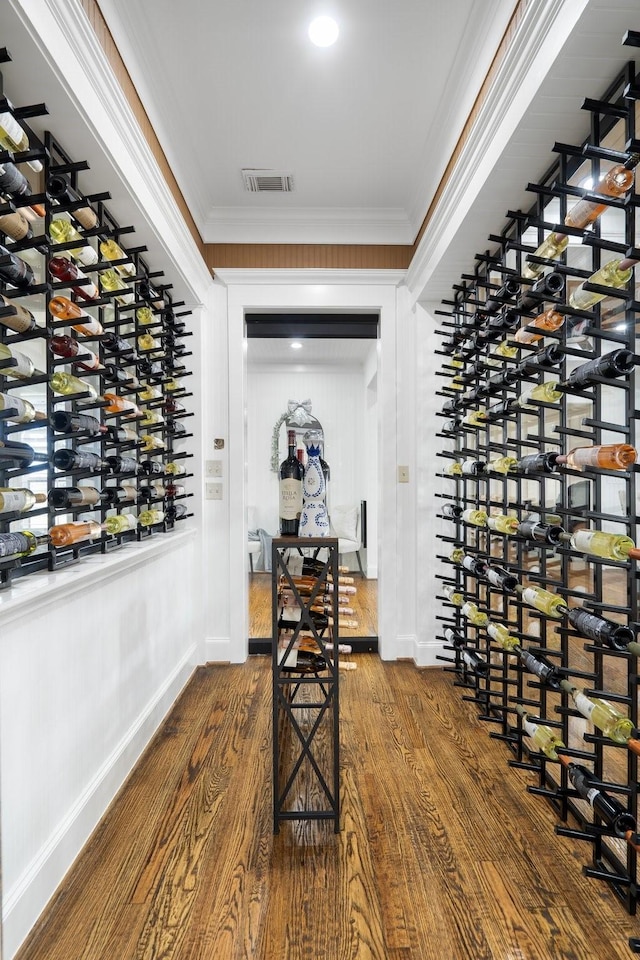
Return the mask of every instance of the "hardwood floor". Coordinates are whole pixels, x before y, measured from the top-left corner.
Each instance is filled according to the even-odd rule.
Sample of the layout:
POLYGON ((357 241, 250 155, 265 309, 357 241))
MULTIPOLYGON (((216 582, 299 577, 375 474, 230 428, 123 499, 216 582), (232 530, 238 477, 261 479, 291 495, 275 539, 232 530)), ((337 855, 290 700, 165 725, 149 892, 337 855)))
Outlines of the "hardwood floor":
POLYGON ((527 773, 507 768, 505 746, 490 739, 471 704, 463 702, 449 675, 439 670, 419 671, 410 663, 383 664, 374 654, 354 657, 358 668, 340 675, 342 832, 334 835, 332 823, 284 823, 276 837, 272 831, 271 762, 271 678, 269 657, 252 657, 246 664, 200 667, 18 955, 18 960, 338 960, 615 960, 632 956, 626 939, 640 930, 609 891, 580 873, 590 848, 554 835, 555 815, 545 801, 526 793, 527 773))
MULTIPOLYGON (((348 644, 349 638, 366 637, 376 637, 378 633, 377 624, 377 605, 378 581, 363 578, 357 575, 353 579, 358 593, 349 597, 350 606, 355 612, 348 618, 357 620, 358 626, 355 630, 340 626, 339 638, 348 644)), ((249 578, 249 638, 267 638, 271 636, 272 628, 272 614, 271 573, 256 572, 249 578)))

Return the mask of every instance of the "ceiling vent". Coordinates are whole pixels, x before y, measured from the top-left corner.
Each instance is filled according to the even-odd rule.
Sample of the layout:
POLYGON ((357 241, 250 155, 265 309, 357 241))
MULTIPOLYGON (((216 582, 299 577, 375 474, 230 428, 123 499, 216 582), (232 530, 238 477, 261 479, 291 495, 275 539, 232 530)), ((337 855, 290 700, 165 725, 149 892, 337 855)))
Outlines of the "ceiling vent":
POLYGON ((292 192, 294 188, 293 174, 283 173, 275 170, 242 168, 242 175, 245 188, 248 192, 292 192))

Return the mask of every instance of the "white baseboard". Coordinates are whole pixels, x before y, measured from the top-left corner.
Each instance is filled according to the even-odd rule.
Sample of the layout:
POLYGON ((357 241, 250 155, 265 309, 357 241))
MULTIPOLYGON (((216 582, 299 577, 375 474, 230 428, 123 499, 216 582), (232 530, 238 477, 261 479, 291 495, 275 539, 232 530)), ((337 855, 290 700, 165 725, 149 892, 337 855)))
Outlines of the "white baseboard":
POLYGON ((436 658, 443 653, 443 649, 442 642, 438 640, 418 643, 416 640, 412 656, 417 667, 434 666, 442 667, 444 663, 436 658))
POLYGON ((213 638, 215 637, 207 637, 204 641, 204 647, 203 652, 204 658, 203 663, 243 663, 247 659, 248 653, 248 642, 246 641, 241 645, 227 637, 213 638))
POLYGON ((127 777, 192 674, 195 660, 195 644, 186 652, 152 699, 141 710, 138 717, 69 810, 67 815, 12 888, 4 891, 3 906, 3 960, 11 960, 28 934, 127 777))

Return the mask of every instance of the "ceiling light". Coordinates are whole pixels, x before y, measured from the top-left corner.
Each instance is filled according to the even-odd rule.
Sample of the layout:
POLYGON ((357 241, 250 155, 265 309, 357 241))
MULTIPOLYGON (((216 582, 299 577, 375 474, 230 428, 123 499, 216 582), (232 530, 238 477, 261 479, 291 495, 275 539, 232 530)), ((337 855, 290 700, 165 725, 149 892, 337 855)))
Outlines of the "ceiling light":
POLYGON ((312 21, 309 27, 308 33, 311 40, 315 45, 322 47, 327 47, 336 42, 338 36, 339 30, 337 23, 333 18, 325 16, 321 16, 312 21))
POLYGON ((290 344, 291 349, 301 349, 302 347, 302 343, 295 341, 290 344))

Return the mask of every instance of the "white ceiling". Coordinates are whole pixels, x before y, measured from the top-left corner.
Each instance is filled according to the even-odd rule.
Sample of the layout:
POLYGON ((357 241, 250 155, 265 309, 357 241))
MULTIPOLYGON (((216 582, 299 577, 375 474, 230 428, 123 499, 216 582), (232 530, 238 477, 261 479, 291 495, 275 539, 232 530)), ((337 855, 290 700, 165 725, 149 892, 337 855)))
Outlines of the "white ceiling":
POLYGON ((515 0, 260 0, 130 0, 99 0, 100 6, 205 242, 259 242, 412 243, 515 5, 515 0), (283 195, 245 193, 240 172, 243 167, 271 168, 294 174, 295 191, 283 195), (340 37, 332 48, 314 48, 307 36, 308 23, 320 12, 333 14, 340 26, 340 37))

